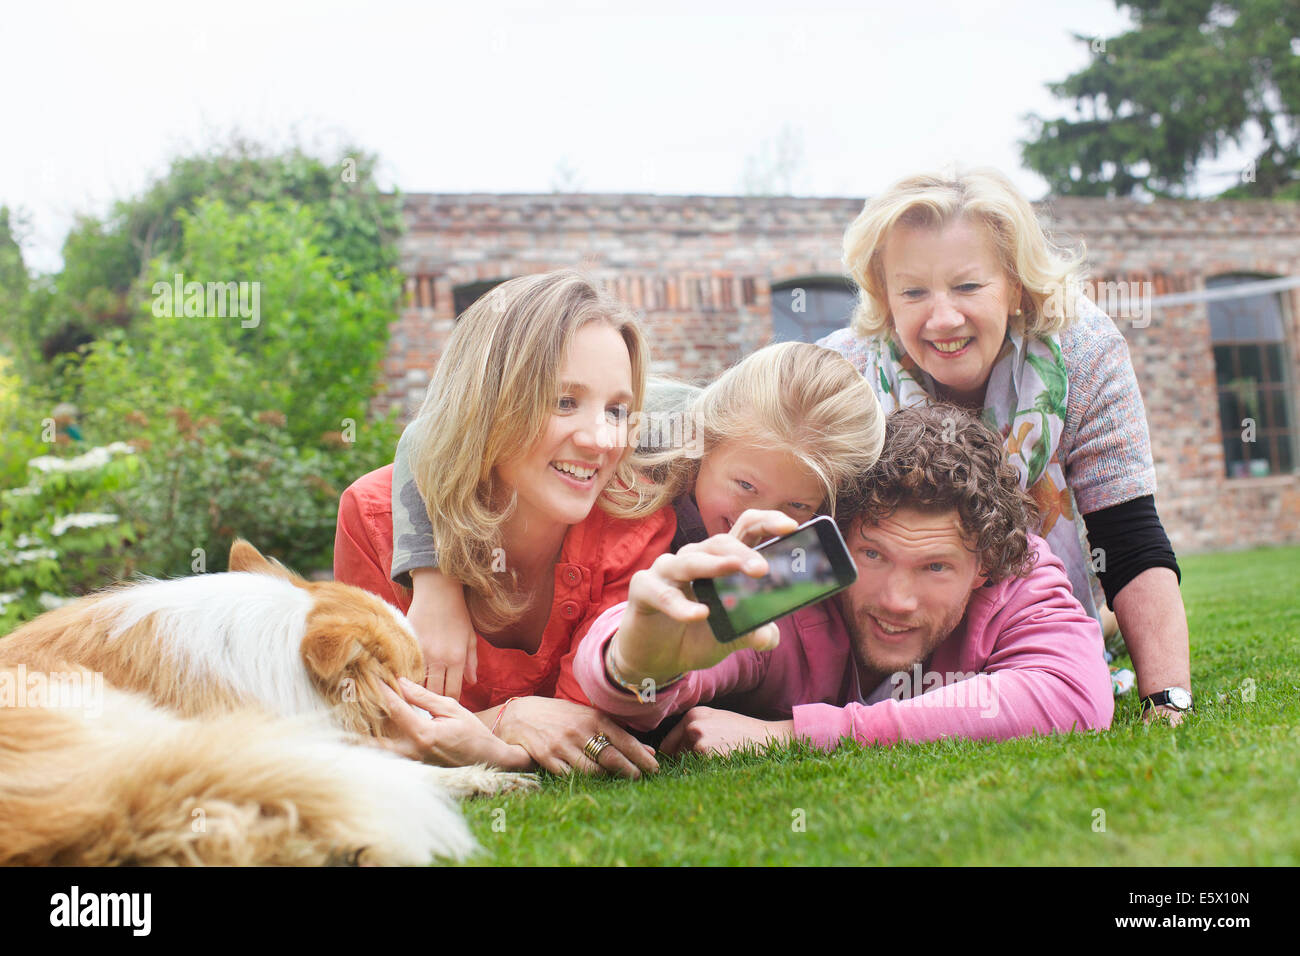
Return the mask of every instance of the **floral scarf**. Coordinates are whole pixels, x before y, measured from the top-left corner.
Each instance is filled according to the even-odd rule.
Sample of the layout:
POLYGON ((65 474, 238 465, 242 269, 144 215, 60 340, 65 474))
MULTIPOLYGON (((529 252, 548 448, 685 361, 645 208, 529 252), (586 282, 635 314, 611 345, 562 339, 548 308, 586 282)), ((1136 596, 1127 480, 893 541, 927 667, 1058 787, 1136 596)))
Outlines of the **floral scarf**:
MULTIPOLYGON (((1007 457, 1020 473, 1021 485, 1038 504, 1042 517, 1039 534, 1046 539, 1054 554, 1063 562, 1076 597, 1092 617, 1097 617, 1090 562, 1086 561, 1080 520, 1057 453, 1066 416, 1069 382, 1058 338, 1026 336, 1010 329, 991 371, 986 388, 983 421, 1002 434, 1007 457)), ((874 387, 886 415, 900 407, 929 403, 937 393, 935 382, 892 337, 866 340, 861 370, 874 387)))

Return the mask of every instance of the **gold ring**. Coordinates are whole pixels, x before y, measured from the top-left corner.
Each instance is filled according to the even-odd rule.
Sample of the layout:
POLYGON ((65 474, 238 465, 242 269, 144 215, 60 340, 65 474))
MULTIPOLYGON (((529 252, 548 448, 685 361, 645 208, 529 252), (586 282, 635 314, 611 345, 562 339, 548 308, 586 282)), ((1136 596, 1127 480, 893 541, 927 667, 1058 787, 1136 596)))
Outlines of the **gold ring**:
POLYGON ((596 763, 599 764, 599 757, 603 750, 611 745, 609 739, 602 733, 598 732, 587 741, 583 748, 584 753, 596 763))

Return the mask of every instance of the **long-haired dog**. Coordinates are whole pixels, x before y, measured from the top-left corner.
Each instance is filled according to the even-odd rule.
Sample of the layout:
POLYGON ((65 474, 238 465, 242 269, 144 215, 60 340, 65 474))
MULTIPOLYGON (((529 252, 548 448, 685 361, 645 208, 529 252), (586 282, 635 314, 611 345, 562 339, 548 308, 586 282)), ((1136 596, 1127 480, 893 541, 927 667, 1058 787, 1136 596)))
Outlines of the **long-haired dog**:
POLYGON ((397 610, 364 590, 333 582, 307 582, 239 540, 231 549, 230 572, 125 585, 83 598, 31 621, 0 641, 0 863, 69 865, 201 863, 205 864, 426 863, 435 858, 463 859, 476 847, 453 797, 532 786, 532 777, 484 769, 431 767, 357 741, 385 734, 387 712, 379 686, 422 677, 423 659, 410 625, 397 610))

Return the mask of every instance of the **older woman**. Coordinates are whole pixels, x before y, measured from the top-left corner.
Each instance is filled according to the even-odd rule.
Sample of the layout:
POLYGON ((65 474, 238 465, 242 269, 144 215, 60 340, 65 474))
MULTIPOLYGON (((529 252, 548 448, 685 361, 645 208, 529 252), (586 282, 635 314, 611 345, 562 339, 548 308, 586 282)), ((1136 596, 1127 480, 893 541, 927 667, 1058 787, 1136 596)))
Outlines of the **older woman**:
POLYGON ((978 410, 1004 435, 1006 451, 1042 514, 1042 534, 1066 566, 1078 599, 1097 617, 1089 574, 1094 571, 1114 611, 1135 666, 1144 713, 1161 712, 1175 720, 1191 705, 1188 634, 1175 557, 1154 506, 1155 476, 1144 409, 1125 340, 1109 317, 1076 291, 1082 263, 1051 245, 1027 200, 999 172, 976 171, 953 178, 925 175, 907 178, 868 202, 844 236, 844 259, 861 292, 851 325, 820 341, 847 356, 873 385, 885 411, 938 398, 978 410), (1075 520, 1080 514, 1087 533, 1087 553, 1075 520))

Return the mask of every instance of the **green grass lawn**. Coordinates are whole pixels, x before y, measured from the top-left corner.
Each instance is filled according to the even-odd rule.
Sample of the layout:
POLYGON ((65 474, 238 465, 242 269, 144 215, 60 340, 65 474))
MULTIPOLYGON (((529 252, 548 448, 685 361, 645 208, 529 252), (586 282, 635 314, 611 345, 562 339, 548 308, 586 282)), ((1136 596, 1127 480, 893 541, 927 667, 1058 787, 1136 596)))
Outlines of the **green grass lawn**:
POLYGON ((829 755, 797 745, 768 756, 661 758, 661 774, 639 781, 545 777, 541 793, 471 802, 465 809, 483 847, 482 864, 707 865, 727 864, 1042 865, 1295 865, 1300 863, 1300 815, 1295 812, 1300 770, 1300 547, 1183 558, 1183 592, 1190 622, 1195 711, 1179 728, 1142 725, 1135 695, 1120 699, 1111 731, 983 744, 959 741, 877 748, 846 746, 829 755))

